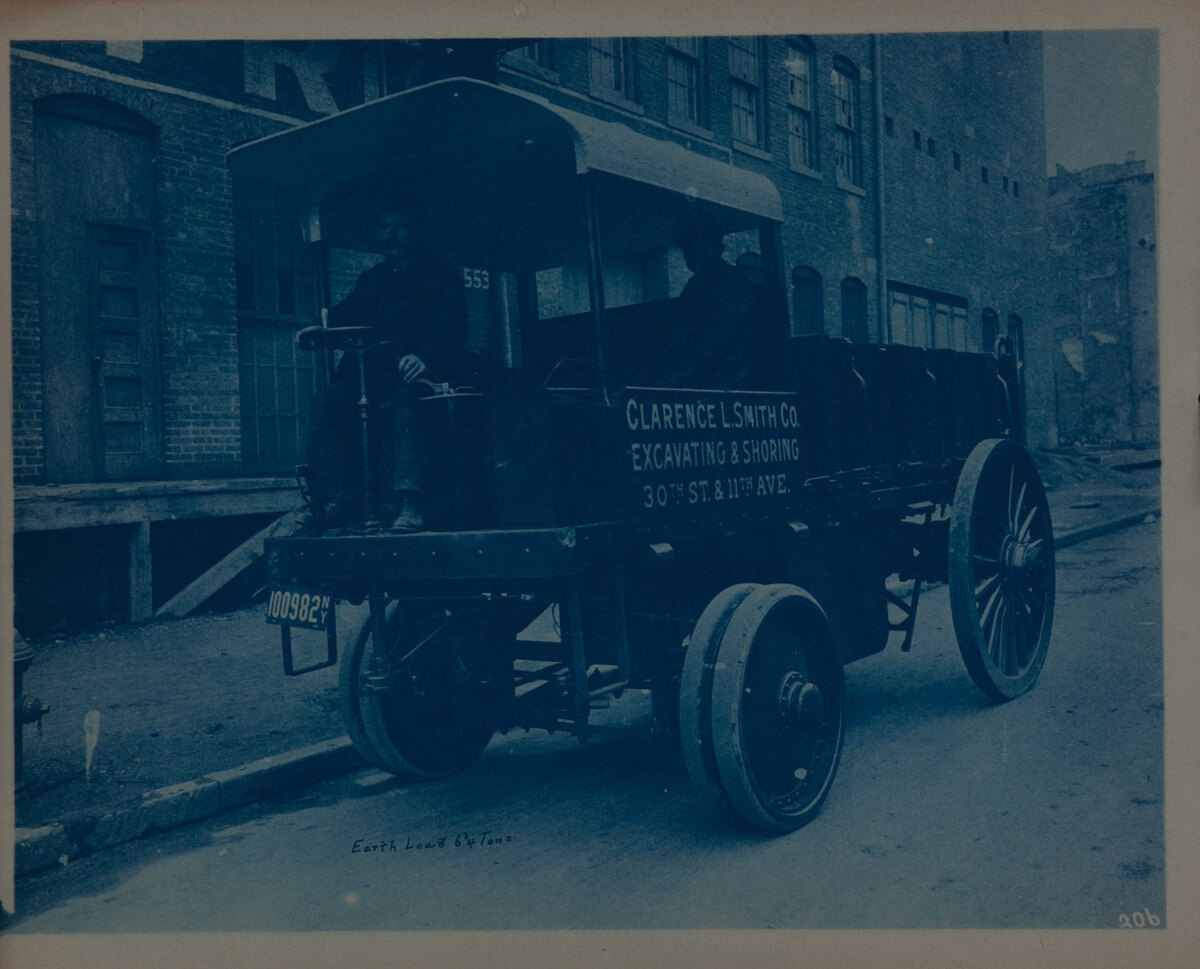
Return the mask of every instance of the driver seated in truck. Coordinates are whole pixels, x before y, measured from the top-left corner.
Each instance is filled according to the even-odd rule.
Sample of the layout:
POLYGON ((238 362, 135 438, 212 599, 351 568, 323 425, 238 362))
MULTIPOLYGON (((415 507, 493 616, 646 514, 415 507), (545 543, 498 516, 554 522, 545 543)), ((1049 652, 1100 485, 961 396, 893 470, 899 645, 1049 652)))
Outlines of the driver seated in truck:
POLYGON ((753 300, 754 290, 745 271, 724 260, 724 236, 712 222, 700 221, 687 224, 678 238, 686 266, 692 273, 676 302, 671 355, 675 367, 674 385, 684 387, 724 389, 744 386, 751 369, 751 348, 746 327, 747 311, 753 300))
MULTIPOLYGON (((363 353, 367 398, 371 405, 369 444, 373 460, 372 496, 392 505, 393 530, 419 530, 423 525, 419 499, 416 454, 417 400, 429 390, 418 378, 453 383, 464 365, 468 307, 458 273, 416 246, 419 226, 412 213, 395 211, 382 216, 378 243, 384 259, 361 274, 349 295, 328 312, 328 327, 367 326, 378 330, 378 342, 363 353)), ((301 524, 321 528, 345 524, 365 505, 362 490, 359 373, 353 354, 345 353, 327 387, 314 397, 305 436, 307 508, 301 524)))

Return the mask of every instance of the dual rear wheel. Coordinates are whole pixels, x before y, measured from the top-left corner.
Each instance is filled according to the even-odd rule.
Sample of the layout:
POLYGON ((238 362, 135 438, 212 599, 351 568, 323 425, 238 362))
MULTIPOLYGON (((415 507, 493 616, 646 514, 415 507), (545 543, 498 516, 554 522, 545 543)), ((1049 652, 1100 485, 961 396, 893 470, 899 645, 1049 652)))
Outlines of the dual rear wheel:
POLYGON ((695 787, 710 801, 725 807, 750 826, 772 833, 790 832, 815 817, 831 786, 840 757, 844 733, 844 691, 842 667, 826 615, 811 594, 791 584, 732 586, 717 596, 703 612, 691 636, 681 677, 680 730, 686 764, 695 787))

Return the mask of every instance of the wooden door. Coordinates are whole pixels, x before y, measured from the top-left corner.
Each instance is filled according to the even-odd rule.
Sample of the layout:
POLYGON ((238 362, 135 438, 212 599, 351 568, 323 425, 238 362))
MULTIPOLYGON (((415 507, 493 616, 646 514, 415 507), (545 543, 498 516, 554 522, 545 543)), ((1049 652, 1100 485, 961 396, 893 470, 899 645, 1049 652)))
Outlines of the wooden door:
POLYGON ((87 228, 90 345, 93 353, 91 364, 93 455, 97 476, 106 479, 125 479, 154 476, 158 470, 159 446, 155 416, 157 397, 157 348, 152 315, 155 304, 150 237, 143 231, 91 224, 87 228))
POLYGON ((154 210, 153 129, 145 121, 119 107, 90 99, 59 99, 40 107, 35 116, 44 433, 47 481, 61 483, 113 479, 154 478, 161 473, 159 402, 160 369, 152 235, 154 210))

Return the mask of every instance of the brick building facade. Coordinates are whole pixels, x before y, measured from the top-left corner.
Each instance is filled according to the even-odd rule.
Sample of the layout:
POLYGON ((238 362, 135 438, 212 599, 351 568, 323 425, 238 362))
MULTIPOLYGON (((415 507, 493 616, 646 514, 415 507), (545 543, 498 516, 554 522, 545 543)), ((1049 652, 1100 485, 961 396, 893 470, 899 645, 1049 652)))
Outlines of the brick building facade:
POLYGON ((1047 224, 1041 35, 1009 32, 948 35, 903 35, 882 39, 883 164, 884 169, 886 264, 892 339, 900 340, 906 324, 922 333, 929 330, 914 313, 926 299, 935 333, 941 317, 954 333, 964 315, 967 349, 991 349, 996 336, 1011 336, 1022 359, 1030 445, 1056 444, 1047 281, 1047 224))
POLYGON ((1061 168, 1050 181, 1051 264, 1055 283, 1053 314, 1057 415, 1060 439, 1065 443, 1144 445, 1158 443, 1158 371, 1155 185, 1143 161, 1131 159, 1122 164, 1099 165, 1074 173, 1061 168))
POLYGON ((222 554, 297 502, 291 482, 313 375, 293 348, 293 331, 313 320, 319 301, 315 267, 283 198, 230 181, 224 154, 233 146, 441 75, 473 73, 765 175, 776 183, 784 204, 783 244, 794 332, 823 332, 858 340, 981 349, 1006 332, 1022 341, 1032 444, 1054 442, 1046 273, 1044 155, 1040 34, 544 40, 503 54, 487 43, 301 42, 16 43, 12 45, 14 476, 17 487, 18 620, 65 607, 53 571, 36 564, 107 550, 106 588, 67 614, 148 617, 222 554))

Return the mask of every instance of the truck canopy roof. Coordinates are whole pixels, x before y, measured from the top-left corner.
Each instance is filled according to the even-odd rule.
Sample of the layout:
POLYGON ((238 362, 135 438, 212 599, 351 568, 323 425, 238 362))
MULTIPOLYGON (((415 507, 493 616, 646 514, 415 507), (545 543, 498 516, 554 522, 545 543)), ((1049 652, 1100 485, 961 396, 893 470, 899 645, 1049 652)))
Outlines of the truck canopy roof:
POLYGON ((542 98, 471 79, 455 78, 415 88, 237 147, 227 155, 233 176, 278 186, 296 202, 310 237, 348 248, 372 249, 379 217, 390 209, 408 209, 428 224, 429 244, 460 263, 521 271, 585 260, 588 246, 587 183, 594 179, 602 246, 608 251, 642 251, 671 243, 685 223, 705 220, 730 233, 783 219, 777 187, 766 177, 630 129, 551 104, 542 98))

